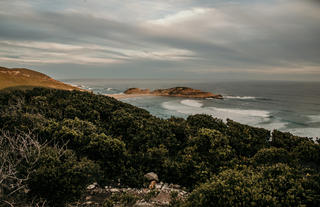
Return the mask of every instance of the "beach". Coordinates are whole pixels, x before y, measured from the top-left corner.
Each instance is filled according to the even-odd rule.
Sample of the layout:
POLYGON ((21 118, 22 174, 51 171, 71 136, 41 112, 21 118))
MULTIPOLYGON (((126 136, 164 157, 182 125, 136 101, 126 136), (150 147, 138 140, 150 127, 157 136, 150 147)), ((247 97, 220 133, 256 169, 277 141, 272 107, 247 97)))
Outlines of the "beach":
POLYGON ((117 99, 117 100, 131 98, 141 97, 148 96, 154 96, 156 95, 148 94, 127 94, 121 93, 123 94, 104 94, 107 96, 117 99))

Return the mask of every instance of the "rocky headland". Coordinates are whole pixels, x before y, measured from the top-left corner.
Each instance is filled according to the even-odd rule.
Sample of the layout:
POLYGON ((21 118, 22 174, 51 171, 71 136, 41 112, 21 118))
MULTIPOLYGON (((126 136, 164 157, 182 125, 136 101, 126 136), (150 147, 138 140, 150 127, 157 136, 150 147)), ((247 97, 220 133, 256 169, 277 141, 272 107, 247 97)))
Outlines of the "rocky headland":
POLYGON ((124 94, 129 95, 144 95, 163 96, 179 97, 190 98, 209 98, 222 99, 223 97, 222 95, 218 94, 214 94, 210 92, 204 92, 200 90, 187 87, 172 87, 174 88, 163 89, 159 89, 152 91, 148 89, 132 88, 127 89, 124 93, 124 94))

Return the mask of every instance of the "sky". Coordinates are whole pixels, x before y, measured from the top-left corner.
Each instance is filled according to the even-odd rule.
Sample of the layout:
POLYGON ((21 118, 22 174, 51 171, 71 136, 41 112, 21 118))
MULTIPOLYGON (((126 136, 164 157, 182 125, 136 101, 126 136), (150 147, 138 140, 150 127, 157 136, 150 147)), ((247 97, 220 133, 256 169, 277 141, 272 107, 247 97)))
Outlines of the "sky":
POLYGON ((82 78, 129 78, 152 79, 187 79, 278 80, 320 81, 320 0, 198 0, 57 0, 0 0, 0 66, 30 68, 47 74, 57 79, 82 78))

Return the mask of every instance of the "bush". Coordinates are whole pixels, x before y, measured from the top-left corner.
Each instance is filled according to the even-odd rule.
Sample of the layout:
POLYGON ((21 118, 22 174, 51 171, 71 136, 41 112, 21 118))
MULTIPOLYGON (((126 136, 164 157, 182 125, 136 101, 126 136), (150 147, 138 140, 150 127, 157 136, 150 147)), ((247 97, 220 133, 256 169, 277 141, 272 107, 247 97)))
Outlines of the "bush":
MULTIPOLYGON (((0 143, 2 168, 18 177, 14 180, 1 177, 0 182, 2 191, 8 199, 19 200, 25 188, 21 188, 21 182, 26 180, 30 188, 30 199, 36 196, 48 199, 51 205, 58 201, 62 205, 69 200, 76 198, 91 179, 93 174, 100 178, 100 184, 116 184, 120 182, 121 186, 140 187, 144 184, 144 174, 151 171, 158 173, 162 181, 179 184, 190 189, 200 185, 192 194, 188 203, 203 206, 218 205, 225 206, 276 205, 287 206, 304 205, 314 206, 319 203, 319 194, 320 151, 319 143, 315 143, 307 138, 298 137, 291 134, 274 131, 270 141, 270 131, 245 125, 229 120, 225 123, 209 115, 191 115, 187 120, 173 117, 165 120, 152 116, 145 110, 118 101, 109 97, 82 92, 36 88, 32 90, 0 92, 0 129, 8 131, 16 139, 9 139, 13 144, 8 145, 7 141, 0 143), (25 143, 33 139, 20 139, 16 135, 21 132, 30 132, 38 139, 32 144, 25 143), (68 150, 60 148, 65 146, 68 150), (24 150, 28 152, 25 157, 24 150), (17 168, 20 173, 16 173, 17 168)), ((133 199, 127 198, 128 204, 133 199)))
POLYGON ((189 128, 189 133, 193 135, 195 135, 198 131, 201 128, 205 128, 218 130, 222 132, 224 132, 227 128, 227 126, 223 123, 224 122, 220 119, 215 118, 210 115, 202 114, 198 114, 194 115, 190 115, 187 119, 187 123, 189 128))
POLYGON ((269 147, 270 131, 267 130, 262 128, 253 127, 246 125, 244 125, 228 119, 227 122, 228 127, 227 134, 230 138, 230 144, 236 151, 239 156, 252 157, 256 152, 265 147, 269 147))
POLYGON ((253 164, 256 165, 266 165, 266 164, 270 165, 278 163, 286 163, 288 164, 293 160, 291 156, 288 152, 288 151, 282 148, 278 148, 272 147, 270 148, 264 148, 260 150, 256 153, 252 159, 253 164))
POLYGON ((113 184, 118 183, 118 178, 121 178, 121 172, 125 171, 124 166, 126 157, 125 156, 125 144, 121 140, 113 138, 104 134, 96 135, 98 134, 94 134, 90 137, 90 141, 86 147, 85 151, 88 156, 91 160, 96 160, 101 167, 104 175, 100 175, 100 179, 106 184, 113 184))
POLYGON ((198 132, 197 136, 193 137, 190 137, 187 147, 183 150, 180 163, 178 164, 180 172, 182 176, 181 182, 184 186, 191 187, 207 180, 211 177, 210 176, 220 171, 221 166, 222 167, 231 165, 231 160, 235 157, 235 153, 229 144, 229 139, 225 135, 220 132, 216 130, 202 128, 198 132))
POLYGON ((63 151, 53 147, 46 147, 41 152, 36 165, 33 168, 33 172, 30 176, 30 178, 27 182, 31 195, 43 198, 49 202, 51 206, 63 206, 68 201, 72 201, 80 196, 83 191, 88 184, 94 180, 93 175, 97 173, 98 167, 92 161, 85 159, 78 160, 74 153, 70 150, 63 150, 63 151))
POLYGON ((33 135, 29 133, 11 134, 5 131, 0 131, 0 197, 0 202, 5 203, 11 206, 27 206, 27 200, 28 196, 26 194, 27 188, 24 181, 28 181, 29 177, 32 173, 33 168, 38 158, 41 151, 45 146, 45 145, 39 143, 33 135), (22 162, 24 166, 24 174, 19 173, 22 168, 22 162))
POLYGON ((231 169, 224 171, 213 177, 211 181, 201 185, 191 193, 185 206, 195 207, 200 206, 260 206, 268 206, 272 207, 281 206, 303 206, 308 204, 312 199, 312 202, 319 202, 319 198, 316 194, 315 190, 306 185, 302 185, 310 179, 306 178, 297 171, 284 164, 276 164, 276 165, 265 167, 261 167, 257 169, 250 168, 243 166, 238 169, 233 170, 231 169), (309 196, 304 192, 310 192, 309 196))

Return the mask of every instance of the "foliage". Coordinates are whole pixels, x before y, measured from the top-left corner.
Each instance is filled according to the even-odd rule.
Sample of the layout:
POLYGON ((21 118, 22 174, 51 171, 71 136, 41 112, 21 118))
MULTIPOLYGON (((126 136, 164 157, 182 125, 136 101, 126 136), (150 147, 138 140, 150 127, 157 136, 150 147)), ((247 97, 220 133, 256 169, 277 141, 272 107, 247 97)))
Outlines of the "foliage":
MULTIPOLYGON (((315 193, 313 189, 309 186, 305 185, 310 179, 298 171, 284 164, 278 164, 265 167, 260 167, 256 169, 244 166, 240 166, 237 170, 229 169, 222 172, 215 176, 208 182, 201 185, 192 192, 185 206, 266 206, 305 206, 310 205, 306 192, 315 193)), ((316 203, 320 201, 318 196, 317 200, 311 202, 316 203)))
POLYGON ((254 155, 257 151, 265 147, 268 147, 269 143, 268 142, 270 138, 270 131, 266 130, 267 129, 253 127, 245 125, 243 125, 234 121, 228 119, 227 122, 228 128, 227 133, 230 138, 230 143, 232 147, 236 150, 238 155, 243 156, 250 157, 254 155))
POLYGON ((227 127, 223 122, 221 119, 218 119, 213 117, 209 115, 203 114, 195 114, 197 115, 192 115, 187 118, 187 123, 189 127, 190 134, 196 134, 199 129, 202 128, 213 129, 218 130, 222 132, 226 131, 227 127))
POLYGON ((88 184, 93 181, 93 176, 98 172, 98 166, 91 161, 85 158, 78 160, 74 153, 70 150, 66 150, 62 153, 59 149, 52 147, 45 147, 42 151, 38 160, 35 166, 33 166, 33 172, 30 176, 30 178, 27 182, 30 189, 30 194, 44 198, 49 201, 50 205, 55 206, 60 206, 66 202, 71 201, 79 197, 88 184))
MULTIPOLYGON (((265 129, 244 125, 227 119, 227 123, 208 115, 201 114, 189 116, 186 120, 174 117, 164 120, 150 115, 147 111, 105 96, 76 91, 67 91, 39 88, 28 90, 13 90, 0 92, 0 129, 19 139, 19 134, 27 134, 34 138, 36 145, 27 145, 28 159, 10 159, 21 157, 18 151, 4 151, 2 160, 12 160, 19 179, 8 182, 17 184, 18 180, 25 179, 24 185, 31 191, 24 196, 31 198, 35 196, 47 199, 51 206, 56 201, 61 201, 55 205, 61 205, 79 196, 86 185, 94 179, 101 185, 117 185, 133 187, 142 187, 145 181, 143 175, 148 172, 156 172, 162 181, 179 184, 193 191, 186 205, 191 206, 301 206, 314 206, 319 202, 320 188, 320 145, 308 138, 300 137, 274 130, 272 133, 265 129)), ((111 201, 106 200, 105 206, 113 205, 111 201)), ((170 204, 174 206, 182 205, 179 201, 170 204)), ((8 198, 8 192, 1 189, 8 198)), ((133 202, 129 195, 127 202, 133 202)), ((2 149, 7 147, 3 144, 2 149)))
POLYGON ((254 165, 270 165, 278 163, 284 163, 291 164, 289 163, 293 160, 288 151, 282 148, 278 148, 272 147, 270 148, 263 148, 256 153, 253 157, 252 160, 254 165))

